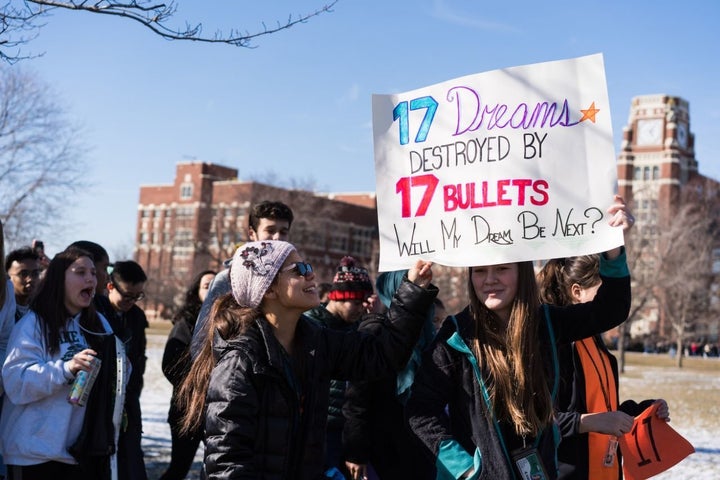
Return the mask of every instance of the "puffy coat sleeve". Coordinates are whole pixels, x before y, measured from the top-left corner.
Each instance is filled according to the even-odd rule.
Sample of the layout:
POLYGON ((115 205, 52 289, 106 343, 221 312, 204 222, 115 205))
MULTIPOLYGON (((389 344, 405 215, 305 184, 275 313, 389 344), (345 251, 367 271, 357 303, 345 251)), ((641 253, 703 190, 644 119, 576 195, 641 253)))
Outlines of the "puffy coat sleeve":
POLYGON ((190 365, 190 359, 188 349, 191 336, 190 328, 185 320, 181 318, 174 325, 168 337, 164 350, 162 361, 162 371, 166 378, 174 387, 178 387, 189 371, 190 365))
POLYGON ((36 314, 31 312, 25 315, 15 327, 9 339, 7 355, 2 370, 2 376, 6 394, 12 402, 18 405, 28 404, 50 396, 62 388, 67 388, 67 383, 74 377, 66 370, 63 359, 49 359, 44 346, 44 340, 36 314))
POLYGON ((435 458, 439 478, 457 478, 471 467, 475 469, 475 474, 469 478, 474 478, 480 473, 478 452, 468 452, 458 441, 452 432, 447 407, 451 400, 451 394, 456 390, 456 386, 463 383, 460 355, 452 355, 446 342, 453 331, 452 322, 445 322, 432 344, 424 353, 422 362, 416 374, 412 393, 406 406, 406 414, 411 429, 426 447, 428 454, 435 458))
POLYGON ((372 399, 375 382, 362 382, 350 382, 345 393, 345 402, 342 409, 345 420, 342 437, 343 449, 346 459, 358 464, 365 464, 369 462, 372 445, 371 420, 372 399))
POLYGON ((251 364, 245 353, 240 350, 232 350, 221 358, 211 374, 207 396, 205 430, 205 472, 209 480, 232 478, 259 478, 259 473, 255 471, 254 460, 254 438, 258 413, 258 394, 251 377, 251 364))
POLYGON ((372 380, 395 373, 406 365, 414 346, 417 342, 428 312, 438 292, 437 288, 433 286, 424 289, 405 279, 397 290, 387 313, 366 319, 356 331, 343 333, 324 328, 330 378, 342 380, 372 380))

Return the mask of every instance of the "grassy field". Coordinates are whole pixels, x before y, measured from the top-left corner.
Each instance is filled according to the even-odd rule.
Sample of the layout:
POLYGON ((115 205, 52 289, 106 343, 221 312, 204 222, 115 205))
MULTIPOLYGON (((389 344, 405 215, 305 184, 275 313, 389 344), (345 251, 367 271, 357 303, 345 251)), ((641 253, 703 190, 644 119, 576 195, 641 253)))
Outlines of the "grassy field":
POLYGON ((669 403, 672 425, 678 430, 684 432, 694 432, 701 436, 699 432, 714 432, 717 428, 720 411, 720 362, 718 358, 687 357, 683 359, 683 368, 677 368, 674 360, 665 354, 628 353, 626 357, 626 368, 620 379, 620 400, 631 399, 638 401, 650 398, 663 398, 669 403))

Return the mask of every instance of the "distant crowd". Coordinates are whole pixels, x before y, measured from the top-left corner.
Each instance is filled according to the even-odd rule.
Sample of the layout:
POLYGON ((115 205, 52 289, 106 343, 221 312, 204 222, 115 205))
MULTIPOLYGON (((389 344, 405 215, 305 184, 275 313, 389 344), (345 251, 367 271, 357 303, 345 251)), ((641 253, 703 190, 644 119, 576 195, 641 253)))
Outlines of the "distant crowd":
MULTIPOLYGON (((433 263, 420 258, 407 270, 380 273, 376 279, 349 254, 341 260, 331 281, 319 283, 311 266, 289 240, 294 217, 291 208, 281 202, 263 201, 251 207, 247 237, 221 271, 203 270, 189 278, 183 304, 175 315, 162 360, 162 371, 173 387, 168 416, 172 439, 171 461, 160 480, 187 478, 198 446, 204 448, 202 479, 336 479, 621 479, 623 462, 617 439, 631 430, 635 416, 654 405, 658 419, 669 422, 669 408, 664 399, 619 400, 617 363, 599 335, 624 322, 630 310, 630 275, 622 246, 600 254, 550 260, 537 276, 532 261, 468 266, 467 306, 457 312, 446 312, 433 281, 433 263)), ((105 249, 93 241, 76 241, 49 260, 39 242, 5 254, 0 236, 0 248, 7 274, 6 289, 0 289, 0 351, 3 400, 0 421, 1 479, 145 480, 140 402, 145 364, 147 318, 137 303, 145 297, 146 273, 134 260, 111 261, 105 249)), ((633 226, 634 218, 617 195, 607 209, 610 224, 625 231, 633 226)))

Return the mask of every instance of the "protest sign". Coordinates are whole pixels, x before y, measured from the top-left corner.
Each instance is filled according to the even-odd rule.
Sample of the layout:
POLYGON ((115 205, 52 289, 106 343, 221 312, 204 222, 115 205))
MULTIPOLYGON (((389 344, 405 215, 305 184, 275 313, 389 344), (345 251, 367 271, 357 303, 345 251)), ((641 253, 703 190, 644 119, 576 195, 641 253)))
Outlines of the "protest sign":
POLYGON ((635 418, 631 431, 619 439, 620 447, 623 457, 623 465, 624 477, 628 480, 645 480, 666 470, 677 464, 695 451, 693 446, 664 420, 659 419, 656 414, 659 405, 654 404, 635 418))
POLYGON ((510 68, 463 77, 401 94, 372 96, 376 188, 380 239, 380 271, 408 268, 419 258, 450 266, 484 265, 594 253, 608 250, 623 243, 622 230, 608 226, 606 209, 612 204, 617 178, 609 105, 602 54, 510 68))

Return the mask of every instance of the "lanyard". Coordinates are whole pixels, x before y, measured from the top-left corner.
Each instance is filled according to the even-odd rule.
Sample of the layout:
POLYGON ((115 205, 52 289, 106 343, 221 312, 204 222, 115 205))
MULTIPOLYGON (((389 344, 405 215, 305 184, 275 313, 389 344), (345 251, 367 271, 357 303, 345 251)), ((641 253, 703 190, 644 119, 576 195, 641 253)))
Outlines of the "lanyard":
MULTIPOLYGON (((454 315, 450 317, 455 325, 456 331, 448 340, 448 344, 460 352, 465 353, 473 368, 474 372, 482 391, 483 399, 490 414, 504 454, 514 479, 516 478, 515 472, 512 466, 513 463, 510 456, 498 421, 495 415, 492 403, 480 370, 479 365, 475 356, 462 339, 459 333, 459 326, 456 318, 454 315)), ((551 348, 554 371, 554 378, 552 395, 553 401, 556 397, 558 388, 559 388, 559 364, 554 332, 550 319, 548 306, 544 305, 544 315, 548 332, 551 348)), ((541 429, 535 439, 534 446, 537 449, 544 430, 545 429, 541 429)))

